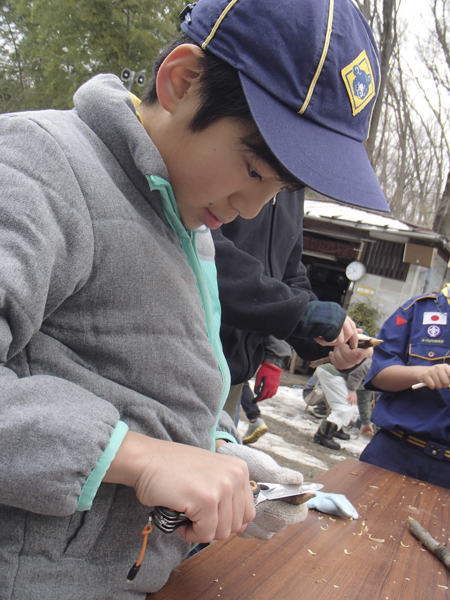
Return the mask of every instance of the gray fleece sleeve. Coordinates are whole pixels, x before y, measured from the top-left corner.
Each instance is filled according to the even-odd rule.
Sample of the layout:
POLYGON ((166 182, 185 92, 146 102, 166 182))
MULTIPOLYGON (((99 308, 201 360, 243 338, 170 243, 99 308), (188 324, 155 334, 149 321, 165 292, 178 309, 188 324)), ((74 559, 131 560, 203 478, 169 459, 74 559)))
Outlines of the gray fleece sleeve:
POLYGON ((38 125, 25 116, 1 116, 0 131, 0 180, 2 184, 0 234, 0 456, 0 503, 44 514, 63 516, 74 512, 84 484, 108 445, 119 420, 118 412, 114 406, 72 382, 62 378, 27 372, 27 347, 35 337, 45 335, 41 328, 47 316, 69 296, 77 292, 89 276, 93 258, 93 238, 89 215, 72 170, 61 150, 52 137, 38 125))
POLYGON ((371 365, 372 359, 370 358, 365 360, 357 367, 352 371, 348 377, 347 382, 348 389, 352 391, 356 391, 364 382, 371 365))
POLYGON ((222 410, 219 417, 219 420, 216 432, 216 439, 222 439, 233 442, 237 442, 238 444, 242 444, 242 439, 230 415, 226 411, 222 410))

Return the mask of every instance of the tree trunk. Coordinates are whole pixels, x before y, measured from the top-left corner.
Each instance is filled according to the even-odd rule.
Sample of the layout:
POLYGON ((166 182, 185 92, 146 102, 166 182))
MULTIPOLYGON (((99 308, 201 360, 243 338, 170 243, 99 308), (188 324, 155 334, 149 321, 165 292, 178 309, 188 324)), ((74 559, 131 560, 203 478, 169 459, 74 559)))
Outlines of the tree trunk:
POLYGON ((381 37, 379 41, 380 49, 380 60, 381 82, 378 97, 373 111, 370 134, 365 143, 365 147, 370 161, 373 163, 373 157, 377 132, 381 113, 383 106, 384 93, 389 75, 391 57, 396 43, 396 21, 397 15, 396 0, 383 0, 383 19, 381 37))
POLYGON ((450 239, 450 173, 449 171, 447 178, 446 184, 441 198, 438 206, 433 226, 433 230, 437 233, 441 234, 450 239))

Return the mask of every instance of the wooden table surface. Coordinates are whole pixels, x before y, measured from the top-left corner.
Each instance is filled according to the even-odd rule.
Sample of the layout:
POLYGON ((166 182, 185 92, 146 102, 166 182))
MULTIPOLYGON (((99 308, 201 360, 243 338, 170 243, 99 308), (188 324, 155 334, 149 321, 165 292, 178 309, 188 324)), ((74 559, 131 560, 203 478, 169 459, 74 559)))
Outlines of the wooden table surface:
POLYGON ((234 535, 224 542, 216 542, 185 562, 173 573, 165 587, 157 593, 147 595, 147 600, 342 600, 418 600, 450 598, 450 572, 409 532, 408 517, 412 516, 441 543, 450 546, 450 525, 449 520, 450 490, 415 480, 348 458, 314 480, 324 484, 324 491, 345 494, 361 515, 358 520, 348 520, 310 511, 305 522, 291 527, 267 541, 241 539, 234 535))

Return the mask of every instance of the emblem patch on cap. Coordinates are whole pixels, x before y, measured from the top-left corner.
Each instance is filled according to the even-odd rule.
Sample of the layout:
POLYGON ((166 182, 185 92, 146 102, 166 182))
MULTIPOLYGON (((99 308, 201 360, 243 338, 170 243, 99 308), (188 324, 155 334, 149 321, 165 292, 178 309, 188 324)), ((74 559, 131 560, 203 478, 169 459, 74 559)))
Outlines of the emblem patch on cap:
POLYGON ((341 71, 342 76, 349 96, 352 107, 352 113, 354 116, 366 107, 370 101, 376 94, 375 83, 371 66, 365 50, 356 58, 356 59, 341 71))

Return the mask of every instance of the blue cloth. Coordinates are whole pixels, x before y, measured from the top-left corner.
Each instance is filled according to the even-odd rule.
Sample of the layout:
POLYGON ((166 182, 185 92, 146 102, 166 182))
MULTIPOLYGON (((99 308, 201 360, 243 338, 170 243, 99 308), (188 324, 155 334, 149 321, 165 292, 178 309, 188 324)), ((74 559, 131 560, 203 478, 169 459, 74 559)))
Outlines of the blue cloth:
POLYGON ((424 451, 403 440, 392 439, 386 431, 380 430, 375 435, 360 456, 360 460, 367 463, 420 480, 449 489, 450 489, 450 462, 446 460, 438 460, 424 453, 424 451))
MULTIPOLYGON (((447 300, 443 294, 431 294, 411 299, 401 307, 385 322, 380 331, 379 336, 383 343, 375 347, 372 364, 365 385, 365 389, 376 390, 371 381, 378 372, 391 365, 432 366, 450 359, 450 322, 447 324, 447 316, 450 310, 447 300)), ((430 439, 450 445, 450 389, 433 390, 426 387, 417 390, 407 389, 400 392, 382 392, 372 414, 372 421, 380 428, 391 430, 410 432, 426 440, 430 439)))

